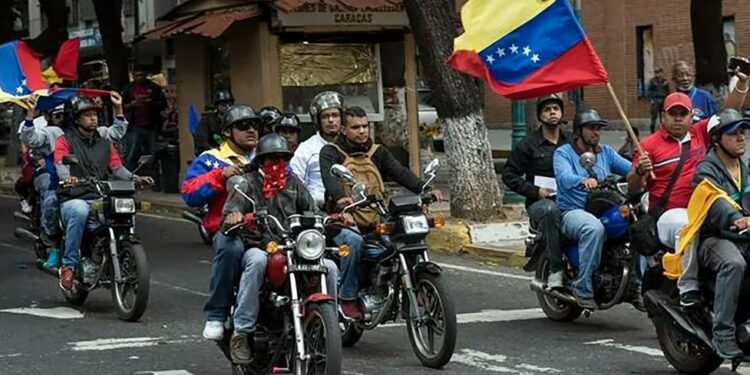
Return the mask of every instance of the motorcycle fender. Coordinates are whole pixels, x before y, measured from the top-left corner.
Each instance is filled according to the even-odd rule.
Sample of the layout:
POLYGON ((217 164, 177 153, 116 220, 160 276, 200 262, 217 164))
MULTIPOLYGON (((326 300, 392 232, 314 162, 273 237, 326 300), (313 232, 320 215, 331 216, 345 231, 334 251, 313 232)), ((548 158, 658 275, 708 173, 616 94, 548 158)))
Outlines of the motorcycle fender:
POLYGON ((668 298, 661 292, 657 290, 650 290, 645 293, 644 298, 650 312, 655 312, 655 319, 662 319, 664 324, 674 324, 685 333, 697 339, 709 348, 713 347, 710 337, 704 330, 692 322, 682 311, 679 307, 672 306, 669 302, 668 298))
POLYGON ((413 270, 416 275, 423 272, 434 275, 440 275, 442 272, 442 268, 435 263, 431 262, 421 262, 414 266, 413 270))
POLYGON ((301 314, 302 318, 304 318, 306 314, 306 307, 311 303, 327 302, 329 301, 333 302, 334 301, 332 296, 327 294, 319 293, 315 293, 306 297, 302 305, 302 309, 301 314))

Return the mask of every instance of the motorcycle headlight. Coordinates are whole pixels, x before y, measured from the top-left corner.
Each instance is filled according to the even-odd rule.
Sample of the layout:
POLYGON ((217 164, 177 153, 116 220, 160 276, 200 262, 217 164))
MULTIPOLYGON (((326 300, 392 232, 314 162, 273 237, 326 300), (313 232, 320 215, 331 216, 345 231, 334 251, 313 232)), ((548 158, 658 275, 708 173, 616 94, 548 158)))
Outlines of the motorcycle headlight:
POLYGON ((130 214, 135 213, 136 209, 135 200, 132 198, 113 198, 113 204, 115 213, 120 214, 130 214))
POLYGON ((297 251, 302 258, 309 260, 315 260, 320 258, 323 254, 325 250, 325 237, 319 232, 315 230, 306 230, 299 234, 297 241, 297 251))
POLYGON ((429 231, 429 224, 426 216, 421 215, 419 216, 406 216, 402 217, 402 222, 405 234, 427 234, 429 231))

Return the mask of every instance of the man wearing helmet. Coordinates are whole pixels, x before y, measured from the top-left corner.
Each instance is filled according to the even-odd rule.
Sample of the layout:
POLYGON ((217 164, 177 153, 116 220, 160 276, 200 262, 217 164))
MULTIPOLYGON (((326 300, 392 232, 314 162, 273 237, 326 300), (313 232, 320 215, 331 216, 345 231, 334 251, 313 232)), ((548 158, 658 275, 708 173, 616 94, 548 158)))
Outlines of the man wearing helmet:
MULTIPOLYGON (((42 237, 45 243, 49 247, 48 258, 44 266, 50 268, 59 266, 60 255, 58 249, 59 234, 58 228, 59 224, 58 205, 56 190, 58 183, 58 177, 54 160, 55 144, 58 138, 64 135, 65 123, 63 113, 66 108, 71 119, 76 118, 85 110, 92 107, 93 103, 86 97, 74 96, 65 103, 63 108, 57 107, 50 111, 50 115, 45 115, 46 121, 38 122, 32 118, 36 108, 36 98, 31 98, 25 102, 28 108, 26 120, 22 123, 19 129, 21 142, 28 147, 30 153, 35 155, 34 187, 40 197, 42 237)), ((113 91, 110 96, 114 107, 115 117, 112 127, 98 126, 96 129, 100 137, 104 138, 113 143, 120 141, 126 133, 128 124, 123 115, 122 97, 113 91)))
POLYGON ((340 131, 344 108, 344 100, 342 95, 336 92, 324 91, 315 96, 310 105, 310 117, 318 133, 299 145, 290 163, 293 173, 301 179, 319 207, 323 206, 325 202, 325 189, 321 172, 319 157, 321 149, 333 139, 340 131))
MULTIPOLYGON (((90 184, 79 184, 80 179, 92 176, 102 181, 112 177, 119 180, 134 180, 140 183, 152 184, 153 180, 149 177, 135 176, 124 166, 112 142, 98 134, 98 112, 100 108, 87 98, 83 98, 76 105, 72 114, 76 121, 75 128, 69 130, 55 141, 54 161, 58 177, 65 182, 66 187, 59 189, 57 194, 61 202, 60 213, 65 229, 65 240, 62 266, 59 270, 61 288, 68 290, 73 289, 74 273, 80 257, 80 246, 89 211, 91 200, 99 196, 96 187, 90 184), (70 154, 75 155, 79 161, 77 164, 69 166, 62 163, 64 156, 70 154)), ((122 104, 119 96, 112 95, 118 117, 122 117, 122 104)))
MULTIPOLYGON (((564 236, 578 242, 580 263, 578 277, 572 284, 573 293, 581 307, 594 309, 597 305, 594 299, 592 277, 593 273, 598 267, 605 238, 605 230, 599 219, 585 210, 588 191, 597 187, 600 181, 613 174, 624 176, 634 173, 631 169, 631 164, 608 145, 599 143, 601 128, 606 127, 607 123, 594 109, 585 109, 576 113, 574 121, 574 138, 572 142, 555 150, 554 157, 554 169, 557 185, 557 202, 562 213, 561 231, 564 236), (585 152, 593 152, 596 156, 595 167, 588 170, 581 165, 579 158, 585 152)), ((638 167, 643 170, 650 170, 650 160, 645 156, 639 160, 638 167)))
POLYGON ((737 232, 750 229, 750 175, 746 163, 742 161, 746 146, 745 142, 750 126, 750 118, 746 118, 734 109, 729 108, 721 111, 709 122, 708 131, 711 144, 711 149, 697 168, 694 180, 694 187, 706 179, 725 194, 712 202, 704 220, 700 225, 699 238, 693 238, 692 242, 698 242, 700 247, 697 256, 700 266, 707 268, 716 273, 716 284, 713 308, 713 343, 718 355, 724 359, 743 358, 744 354, 736 342, 735 316, 740 288, 744 275, 746 264, 744 256, 747 245, 747 236, 738 235, 737 232))
MULTIPOLYGON (((289 171, 288 162, 293 155, 286 140, 279 135, 273 133, 263 137, 259 142, 254 162, 259 168, 243 175, 248 183, 243 192, 255 202, 255 206, 240 194, 231 193, 225 205, 222 230, 226 231, 244 222, 244 230, 228 234, 234 236, 240 235, 245 251, 238 266, 241 272, 234 319, 234 330, 230 343, 232 361, 239 364, 249 363, 252 357, 250 349, 253 345, 253 336, 260 306, 259 294, 264 282, 268 256, 264 250, 267 243, 273 240, 266 228, 259 228, 254 221, 253 214, 260 209, 266 210, 268 214, 278 219, 285 226, 289 216, 306 212, 319 212, 315 202, 302 183, 289 171)), ((327 290, 335 301, 338 270, 336 266, 331 260, 325 259, 324 264, 328 270, 326 277, 327 290)))
POLYGON ((215 110, 208 113, 202 117, 197 130, 194 136, 194 147, 196 156, 210 149, 219 147, 223 140, 223 134, 222 120, 229 108, 233 105, 235 101, 230 91, 222 88, 216 91, 214 94, 213 102, 215 110))
POLYGON ((561 213, 555 201, 555 191, 539 181, 554 180, 553 160, 554 150, 570 142, 571 134, 560 129, 564 112, 564 102, 558 95, 554 94, 538 98, 536 106, 537 118, 541 125, 538 130, 530 133, 519 142, 513 149, 502 172, 502 179, 508 188, 526 198, 526 207, 532 227, 540 232, 546 254, 550 263, 550 274, 546 285, 551 289, 563 288, 563 271, 564 267, 560 242, 560 231, 561 213))
POLYGON ((239 279, 239 264, 244 249, 241 242, 236 238, 229 238, 218 232, 222 218, 222 210, 227 197, 226 180, 233 176, 242 175, 244 167, 252 162, 257 142, 260 119, 254 110, 247 105, 237 104, 228 109, 223 121, 223 135, 225 140, 220 147, 204 152, 190 164, 181 188, 182 198, 189 207, 199 207, 208 206, 208 212, 204 218, 203 225, 213 236, 214 257, 212 263, 210 283, 210 296, 204 308, 206 323, 203 334, 206 339, 219 340, 223 337, 223 325, 233 304, 233 290, 239 279))
POLYGON ((271 106, 266 106, 260 110, 259 114, 261 118, 262 126, 260 130, 260 138, 268 134, 273 133, 276 126, 282 119, 283 115, 279 109, 275 107, 271 106))
POLYGON ((300 121, 297 114, 285 113, 273 130, 275 133, 281 135, 289 144, 290 149, 293 153, 297 148, 299 144, 299 137, 301 133, 300 121))

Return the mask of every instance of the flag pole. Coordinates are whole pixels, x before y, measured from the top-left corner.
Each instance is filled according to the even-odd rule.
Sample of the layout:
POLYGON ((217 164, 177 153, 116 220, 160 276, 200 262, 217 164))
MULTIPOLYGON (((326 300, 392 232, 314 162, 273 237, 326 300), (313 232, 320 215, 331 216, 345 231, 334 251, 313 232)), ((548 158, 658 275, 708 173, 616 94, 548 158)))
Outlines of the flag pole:
MULTIPOLYGON (((610 94, 613 99, 618 111, 624 122, 626 130, 634 146, 638 151, 641 156, 643 151, 639 142, 627 117, 617 96, 610 82, 607 82, 606 85, 610 94)), ((654 178, 655 177, 652 171, 649 177, 654 178)))

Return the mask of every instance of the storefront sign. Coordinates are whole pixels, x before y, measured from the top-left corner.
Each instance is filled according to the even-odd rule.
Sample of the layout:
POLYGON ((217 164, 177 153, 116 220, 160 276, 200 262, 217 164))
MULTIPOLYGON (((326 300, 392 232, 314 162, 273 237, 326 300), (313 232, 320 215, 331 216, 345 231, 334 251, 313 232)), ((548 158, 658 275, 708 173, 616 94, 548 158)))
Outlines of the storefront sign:
POLYGON ((100 32, 98 28, 87 28, 89 29, 75 30, 69 32, 69 38, 76 38, 76 37, 80 39, 80 48, 102 47, 102 38, 100 32))
POLYGON ((390 11, 345 11, 337 7, 322 7, 311 11, 307 10, 287 13, 283 12, 278 12, 278 16, 281 26, 285 27, 308 26, 333 26, 342 25, 407 27, 409 23, 406 13, 403 9, 399 9, 390 11))

